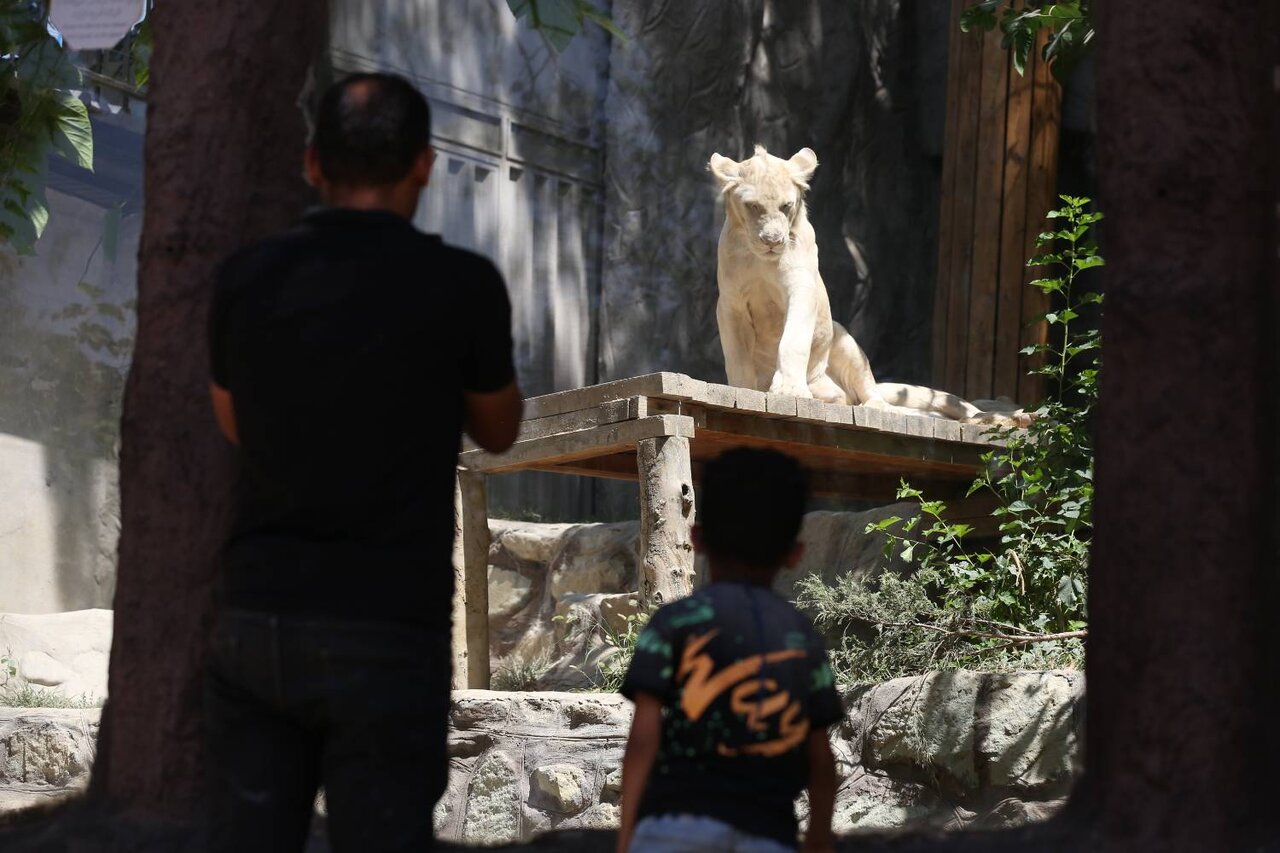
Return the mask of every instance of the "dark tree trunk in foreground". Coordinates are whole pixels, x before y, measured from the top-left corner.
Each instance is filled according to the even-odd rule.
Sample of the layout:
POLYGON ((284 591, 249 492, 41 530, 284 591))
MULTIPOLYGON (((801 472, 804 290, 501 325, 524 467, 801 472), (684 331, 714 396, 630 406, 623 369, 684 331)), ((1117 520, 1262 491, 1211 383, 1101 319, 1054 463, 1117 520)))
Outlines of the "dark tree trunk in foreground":
POLYGON ((232 466, 230 453, 217 433, 209 405, 205 319, 216 263, 236 247, 283 228, 299 214, 307 195, 300 177, 304 127, 296 104, 310 62, 318 55, 327 23, 326 4, 304 0, 223 0, 217 3, 175 2, 156 3, 152 21, 155 45, 145 147, 145 225, 139 253, 137 338, 125 394, 120 465, 122 526, 109 687, 92 793, 110 807, 183 819, 198 806, 204 768, 201 740, 200 674, 210 622, 215 558, 227 525, 232 466))
POLYGON ((1274 753, 1265 738, 1274 724, 1269 682, 1276 678, 1274 510, 1276 429, 1275 299, 1277 286, 1276 191, 1280 153, 1273 74, 1277 61, 1275 0, 1172 0, 1153 16, 1147 3, 1097 2, 1097 153, 1107 256, 1102 395, 1098 409, 1096 535, 1092 554, 1087 767, 1102 835, 1113 850, 1240 850, 1276 824, 1269 795, 1274 753))

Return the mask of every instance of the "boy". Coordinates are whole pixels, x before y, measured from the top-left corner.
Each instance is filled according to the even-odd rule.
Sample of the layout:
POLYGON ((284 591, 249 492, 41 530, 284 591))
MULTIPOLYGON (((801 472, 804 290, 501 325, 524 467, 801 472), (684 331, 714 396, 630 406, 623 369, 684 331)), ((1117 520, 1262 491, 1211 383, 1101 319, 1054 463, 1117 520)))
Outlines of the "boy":
POLYGON ((799 561, 803 547, 797 541, 807 498, 803 472, 793 459, 772 451, 736 448, 706 465, 698 523, 693 530, 694 549, 707 556, 710 585, 657 611, 642 634, 621 692, 637 704, 624 760, 619 853, 661 851, 733 851, 763 853, 796 849, 795 798, 807 785, 811 815, 804 851, 831 851, 835 769, 826 729, 844 716, 824 648, 808 619, 769 589, 775 574, 799 561))

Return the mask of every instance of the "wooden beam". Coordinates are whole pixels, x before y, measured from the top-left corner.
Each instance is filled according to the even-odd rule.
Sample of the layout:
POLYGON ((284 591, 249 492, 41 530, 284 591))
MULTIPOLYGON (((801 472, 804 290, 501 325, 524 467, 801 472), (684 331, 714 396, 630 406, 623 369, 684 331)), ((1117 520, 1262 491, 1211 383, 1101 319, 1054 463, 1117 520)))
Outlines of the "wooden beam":
POLYGON ((694 424, 691 417, 677 415, 659 415, 557 435, 517 442, 512 448, 500 455, 481 450, 471 450, 460 454, 459 464, 468 470, 493 474, 596 457, 634 448, 637 443, 644 439, 665 436, 681 436, 688 438, 693 436, 694 424))

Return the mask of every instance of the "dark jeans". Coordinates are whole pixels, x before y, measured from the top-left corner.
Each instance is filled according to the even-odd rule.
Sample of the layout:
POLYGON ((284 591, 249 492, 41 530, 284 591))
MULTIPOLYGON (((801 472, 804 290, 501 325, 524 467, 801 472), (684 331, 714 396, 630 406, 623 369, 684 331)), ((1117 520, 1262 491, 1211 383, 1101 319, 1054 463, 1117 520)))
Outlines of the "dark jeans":
POLYGON ((211 758, 212 847, 218 851, 301 851, 306 841, 317 787, 324 784, 330 841, 333 851, 418 851, 432 847, 432 811, 447 782, 446 731, 449 706, 451 667, 448 628, 433 631, 408 625, 355 622, 231 610, 220 613, 214 631, 206 687, 206 725, 211 758))

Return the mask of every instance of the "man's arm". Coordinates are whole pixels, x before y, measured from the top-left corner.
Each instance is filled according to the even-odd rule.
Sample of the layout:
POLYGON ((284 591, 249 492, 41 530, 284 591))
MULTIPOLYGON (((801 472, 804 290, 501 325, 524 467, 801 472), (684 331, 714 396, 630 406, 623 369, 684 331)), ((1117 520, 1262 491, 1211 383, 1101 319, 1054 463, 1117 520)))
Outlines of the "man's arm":
POLYGON ((661 737, 662 703, 658 697, 646 692, 637 692, 635 698, 635 711, 623 761, 620 826, 617 837, 617 853, 626 853, 634 830, 640 802, 648 782, 661 737))
POLYGON ((836 770, 826 728, 820 728, 809 733, 807 745, 809 769, 808 795, 809 801, 809 823, 802 850, 806 853, 827 853, 834 850, 832 823, 836 783, 836 770))
POLYGON ((235 446, 240 444, 233 400, 231 392, 214 383, 210 383, 210 391, 215 417, 220 430, 227 440, 235 446))
POLYGON ((465 392, 466 433, 480 447, 491 452, 499 453, 509 448, 516 439, 523 409, 523 402, 517 383, 513 381, 506 386, 494 392, 477 392, 469 391, 465 392))

